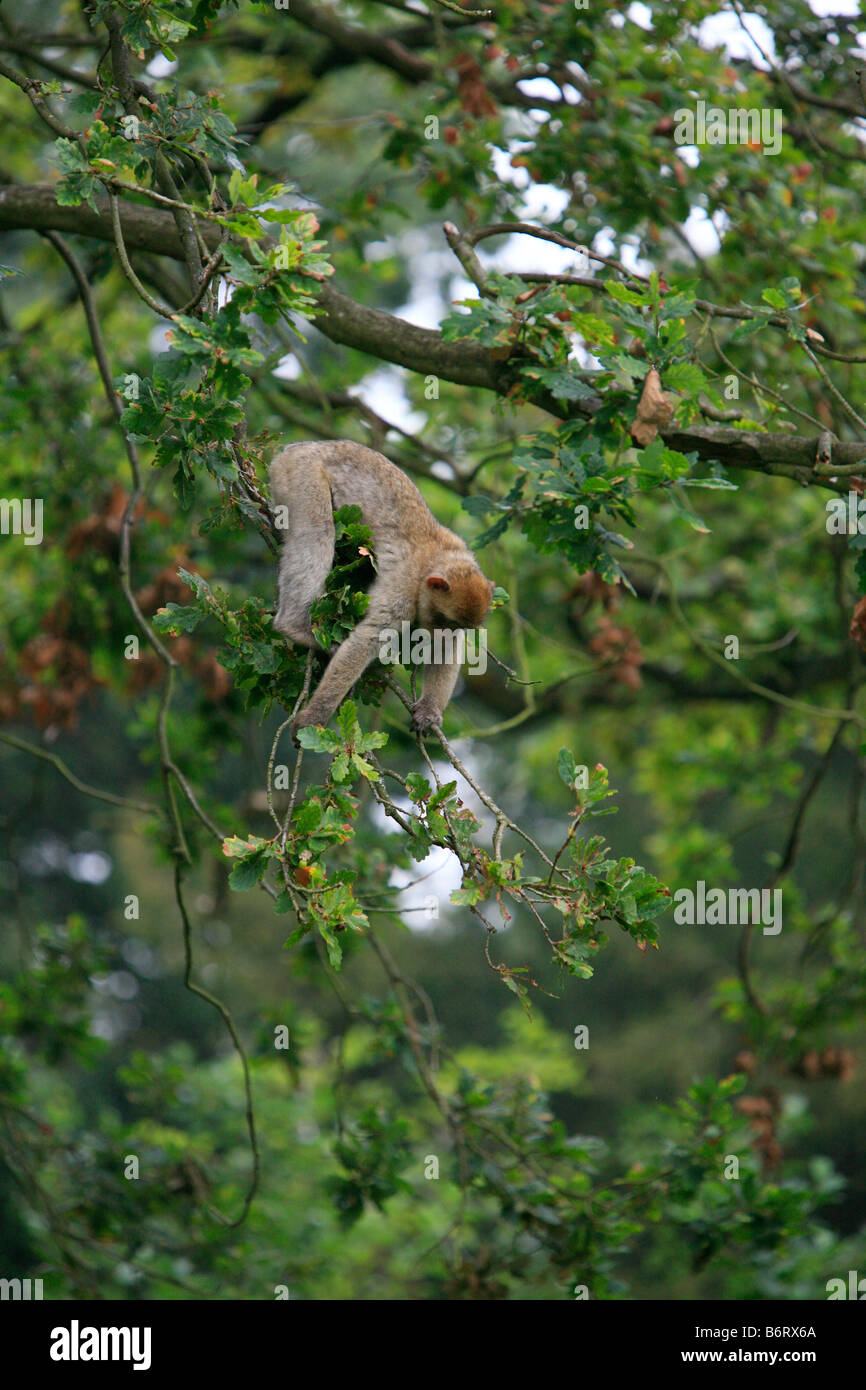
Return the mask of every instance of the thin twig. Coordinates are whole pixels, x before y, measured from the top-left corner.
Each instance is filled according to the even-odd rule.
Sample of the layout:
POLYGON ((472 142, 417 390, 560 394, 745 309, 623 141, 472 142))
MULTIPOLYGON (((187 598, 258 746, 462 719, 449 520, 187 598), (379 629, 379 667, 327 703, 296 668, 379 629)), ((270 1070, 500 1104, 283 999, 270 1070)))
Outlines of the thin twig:
POLYGON ((182 866, 176 858, 174 875, 175 895, 182 921, 185 962, 184 986, 192 993, 198 996, 219 1013, 231 1037, 242 1066, 246 1107, 246 1122, 253 1159, 253 1169, 250 1183, 244 1199, 240 1215, 232 1221, 210 1204, 208 1208, 221 1224, 232 1229, 239 1227, 245 1221, 259 1184, 260 1172, 260 1157, 257 1138, 249 1067, 247 1057, 230 1010, 219 998, 192 981, 192 964, 191 928, 183 896, 182 881, 182 866))
POLYGON ((81 132, 66 125, 54 115, 41 93, 43 84, 18 72, 0 59, 0 76, 5 77, 21 89, 28 97, 37 113, 57 136, 79 143, 81 142, 81 132))
POLYGON ((83 794, 125 809, 134 810, 156 815, 164 814, 163 809, 152 804, 134 801, 94 787, 80 780, 57 755, 13 735, 0 731, 0 741, 6 744, 52 764, 60 774, 74 787, 83 794))
POLYGON ((108 193, 115 244, 123 272, 138 295, 153 312, 164 318, 172 320, 174 311, 170 308, 160 304, 150 293, 139 279, 130 262, 124 243, 117 199, 114 193, 109 188, 108 193))

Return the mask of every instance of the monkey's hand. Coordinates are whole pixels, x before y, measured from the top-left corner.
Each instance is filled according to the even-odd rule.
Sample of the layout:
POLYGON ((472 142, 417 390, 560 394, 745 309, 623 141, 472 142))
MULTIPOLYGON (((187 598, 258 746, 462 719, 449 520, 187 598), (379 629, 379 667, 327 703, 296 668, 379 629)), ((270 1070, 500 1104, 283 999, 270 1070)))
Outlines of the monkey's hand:
POLYGON ((422 697, 413 706, 411 725, 412 732, 425 733, 435 726, 441 728, 443 715, 437 704, 429 697, 422 697))
POLYGON ((312 701, 294 717, 290 725, 290 733, 296 747, 300 747, 297 737, 299 730, 305 727, 324 724, 328 722, 327 716, 317 710, 312 701))

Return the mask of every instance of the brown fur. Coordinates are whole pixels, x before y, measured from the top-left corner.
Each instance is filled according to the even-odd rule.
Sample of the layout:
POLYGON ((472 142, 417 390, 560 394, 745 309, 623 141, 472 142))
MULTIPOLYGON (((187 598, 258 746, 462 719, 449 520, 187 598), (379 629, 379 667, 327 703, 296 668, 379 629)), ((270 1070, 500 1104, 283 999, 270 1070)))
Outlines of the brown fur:
MULTIPOLYGON (((344 505, 358 505, 372 533, 378 573, 370 592, 370 604, 363 620, 334 653, 314 695, 293 722, 293 729, 326 722, 378 651, 382 629, 399 628, 404 619, 424 627, 477 627, 487 618, 493 589, 462 540, 437 522, 417 488, 404 473, 381 454, 349 441, 292 444, 276 455, 270 467, 271 503, 287 508, 288 520, 279 570, 276 628, 289 640, 307 646, 316 646, 310 622, 310 606, 323 592, 334 554, 333 511, 344 505)), ((413 727, 422 730, 440 723, 460 670, 454 661, 425 668, 422 695, 413 708, 413 727)))

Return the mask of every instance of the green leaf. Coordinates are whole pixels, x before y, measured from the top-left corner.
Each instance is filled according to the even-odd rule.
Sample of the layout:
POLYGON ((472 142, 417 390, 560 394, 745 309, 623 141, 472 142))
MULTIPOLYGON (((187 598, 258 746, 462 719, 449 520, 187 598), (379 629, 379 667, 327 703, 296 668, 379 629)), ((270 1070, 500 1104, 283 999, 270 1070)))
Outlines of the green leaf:
POLYGON ((522 375, 529 379, 535 379, 545 386, 555 398, 572 401, 585 401, 592 400, 596 394, 593 388, 582 381, 576 372, 560 369, 538 367, 534 366, 522 368, 522 375))
POLYGON ((331 767, 331 776, 335 782, 341 783, 347 780, 349 776, 350 762, 348 752, 342 751, 334 757, 331 767))
POLYGON ((485 898, 485 893, 483 889, 477 885, 471 885, 453 890, 450 896, 450 901, 456 905, 474 906, 485 898))
POLYGON ((358 773, 369 781, 376 781, 380 780, 380 775, 375 767, 360 756, 357 752, 352 752, 351 759, 352 764, 358 773))
POLYGON ((763 289, 761 297, 764 301, 777 309, 782 310, 787 307, 787 300, 785 295, 778 290, 772 287, 763 289))
POLYGON ((321 800, 317 797, 312 797, 301 804, 295 811, 293 817, 293 823, 296 833, 300 835, 307 835, 319 827, 322 822, 323 814, 323 808, 321 800))
POLYGON ((434 809, 450 798, 455 791, 457 786, 456 779, 443 785, 430 799, 428 805, 428 809, 434 809))
POLYGON ((300 729, 297 734, 297 738, 301 747, 310 751, 319 752, 331 752, 336 748, 340 747, 340 740, 338 735, 333 731, 325 727, 313 726, 307 726, 300 729))
POLYGON ((346 700, 339 709, 337 719, 339 729, 345 741, 354 741, 354 736, 358 732, 357 711, 353 700, 346 700))
POLYGON ((431 795, 432 789, 429 783, 425 777, 418 773, 410 773, 406 780, 407 789, 413 801, 420 804, 424 802, 431 795))
POLYGON ((187 632, 192 632, 207 615, 200 609, 192 607, 182 607, 173 602, 169 602, 154 615, 152 619, 153 625, 158 631, 175 634, 182 631, 187 632))
POLYGON ((573 789, 577 771, 577 766, 575 758, 569 749, 563 747, 559 752, 557 760, 557 770, 561 779, 568 787, 573 789))
POLYGON ((665 386, 689 396, 695 396, 701 391, 707 389, 707 380, 703 372, 697 365, 687 362, 673 364, 665 369, 665 386))
POLYGON ((738 325, 731 336, 732 341, 739 341, 753 336, 764 329, 769 325, 770 316, 769 313, 756 318, 744 321, 738 325))
POLYGON ((232 870, 229 876, 229 886, 236 891, 247 891, 258 883, 263 876, 267 868, 269 856, 264 853, 258 853, 240 861, 232 870))

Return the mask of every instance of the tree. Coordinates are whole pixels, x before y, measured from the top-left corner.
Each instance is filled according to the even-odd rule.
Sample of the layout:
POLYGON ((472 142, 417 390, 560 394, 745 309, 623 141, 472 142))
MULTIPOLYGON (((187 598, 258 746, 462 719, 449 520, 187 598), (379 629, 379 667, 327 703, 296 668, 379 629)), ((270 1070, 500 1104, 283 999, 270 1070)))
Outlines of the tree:
MULTIPOLYGON (((7 958, 2 1160, 25 1191, 24 1246, 62 1271, 64 1289, 182 1297, 218 1287, 226 1255, 255 1258, 238 1291, 299 1287, 306 1296, 375 1296, 376 1239, 386 1240, 389 1288, 411 1297, 613 1297, 663 1288, 668 1296, 817 1297, 844 1265, 866 1195, 855 1186, 835 1233, 814 1215, 840 1182, 808 1149, 795 1098, 808 1080, 847 1080, 864 999, 861 659, 865 581, 860 510, 866 459, 860 310, 864 102, 852 66, 857 22, 787 2, 760 26, 734 4, 724 51, 696 27, 722 8, 690 1, 594 16, 560 0, 502 0, 489 10, 432 2, 280 5, 89 3, 51 26, 27 4, 14 5, 0 35, 3 110, 11 135, 3 169, 5 407, 15 432, 3 466, 4 653, 0 738, 15 777, 7 811, 31 920, 21 977, 7 958), (305 730, 296 756, 285 731, 319 668, 273 632, 270 592, 277 540, 263 483, 269 455, 284 437, 368 441, 417 478, 441 520, 471 536, 499 585, 489 653, 431 740, 407 734, 412 670, 368 672, 330 730, 305 730), (596 988, 609 1022, 624 985, 639 1004, 661 989, 656 1045, 679 1029, 708 1067, 669 1112, 642 1109, 611 1155, 565 1128, 588 1073, 572 1014, 596 988), (413 979, 422 938, 400 936, 400 887, 448 859, 460 881, 425 907, 475 931, 430 992, 413 979), (241 892, 265 978, 240 988, 243 1024, 199 966, 241 892), (174 1020, 123 1012, 123 990, 143 991, 142 919, 169 960, 168 913, 182 940, 185 997, 174 1020), (487 1004, 500 1040, 442 1032, 453 992, 472 1011, 464 954, 477 952, 518 1011, 487 1004), (708 1057, 676 995, 695 949, 725 1041, 708 1057), (327 1173, 276 1200, 292 1161, 275 1138, 285 1114, 315 1145, 327 1173), (278 916, 287 916, 294 980, 270 998, 278 916), (595 962, 611 930, 631 952, 608 995, 595 962), (608 840, 591 822, 612 810, 608 766, 615 766, 629 824, 608 840), (72 849, 63 786, 76 806, 111 807, 72 849), (46 899, 34 880, 55 871, 59 845, 79 894, 46 899), (90 1114, 80 1068, 97 1066, 111 1113, 90 1114), (308 1240, 343 1266, 317 1282, 299 1247, 308 1240), (123 891, 104 889, 89 853, 123 864, 123 891), (409 321, 413 294, 437 305, 437 328, 409 321), (175 1259, 192 1231, 198 1274, 178 1278, 175 1259), (329 1196, 332 1206, 311 1237, 302 1212, 329 1196), (235 1061, 222 1058, 204 1006, 231 1039, 235 1061), (665 939, 685 955, 664 989, 665 939), (132 832, 147 836, 148 852, 119 849, 132 832)), ((363 610, 364 519, 341 513, 337 563, 316 619, 325 642, 339 640, 363 610)), ((843 1165, 847 1101, 827 1100, 843 1165)))

